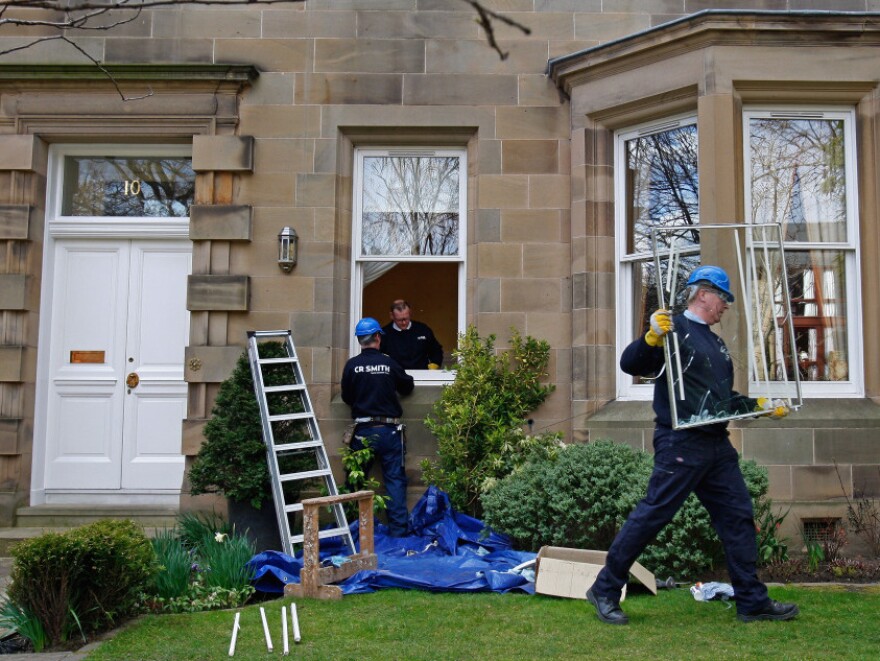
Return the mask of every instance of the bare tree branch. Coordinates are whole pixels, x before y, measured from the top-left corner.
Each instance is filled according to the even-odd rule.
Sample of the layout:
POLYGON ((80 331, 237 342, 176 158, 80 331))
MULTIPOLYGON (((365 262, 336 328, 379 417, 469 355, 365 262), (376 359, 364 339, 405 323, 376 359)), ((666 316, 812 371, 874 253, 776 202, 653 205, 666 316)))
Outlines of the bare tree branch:
POLYGON ((473 8, 477 13, 479 17, 479 23, 486 35, 487 40, 489 44, 498 54, 501 60, 507 59, 509 53, 501 49, 495 38, 494 25, 493 21, 500 21, 510 26, 518 29, 526 35, 531 33, 530 28, 509 17, 491 10, 485 7, 477 0, 462 0, 473 8))
MULTIPOLYGON (((13 36, 7 28, 24 27, 57 30, 59 34, 35 37, 25 43, 0 49, 0 56, 28 49, 44 42, 60 40, 68 44, 95 65, 112 83, 123 101, 142 99, 153 95, 152 89, 147 94, 131 97, 125 95, 110 71, 71 38, 69 32, 90 31, 109 31, 138 19, 145 9, 185 5, 219 5, 224 7, 246 5, 298 4, 305 0, 0 0, 0 36, 13 36), (24 9, 26 13, 15 15, 14 9, 24 9), (31 15, 39 12, 44 15, 31 15)), ((531 32, 528 27, 509 17, 485 7, 480 0, 461 0, 477 13, 477 21, 485 34, 489 46, 497 53, 501 60, 505 60, 509 53, 501 49, 495 34, 495 25, 499 22, 517 29, 527 36, 531 32)))

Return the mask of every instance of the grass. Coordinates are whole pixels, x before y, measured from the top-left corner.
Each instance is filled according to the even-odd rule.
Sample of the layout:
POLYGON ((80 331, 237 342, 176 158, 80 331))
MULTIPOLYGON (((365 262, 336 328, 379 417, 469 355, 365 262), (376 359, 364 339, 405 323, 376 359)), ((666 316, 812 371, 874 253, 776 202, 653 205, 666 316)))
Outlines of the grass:
MULTIPOLYGON (((517 594, 458 594, 392 590, 344 597, 341 601, 296 600, 303 641, 295 646, 290 634, 290 654, 301 659, 367 660, 372 659, 620 659, 823 659, 880 659, 880 587, 824 587, 772 587, 771 597, 800 604, 801 614, 795 621, 742 624, 736 620, 734 609, 721 602, 696 603, 687 589, 630 595, 622 604, 632 623, 624 628, 601 624, 586 601, 517 594)), ((147 616, 100 646, 88 657, 89 661, 131 660, 201 660, 227 658, 235 611, 218 611, 184 615, 147 616)), ((234 658, 242 660, 280 658, 282 650, 280 610, 292 600, 280 599, 240 609, 241 623, 234 658), (275 651, 267 652, 258 606, 265 607, 275 651)))

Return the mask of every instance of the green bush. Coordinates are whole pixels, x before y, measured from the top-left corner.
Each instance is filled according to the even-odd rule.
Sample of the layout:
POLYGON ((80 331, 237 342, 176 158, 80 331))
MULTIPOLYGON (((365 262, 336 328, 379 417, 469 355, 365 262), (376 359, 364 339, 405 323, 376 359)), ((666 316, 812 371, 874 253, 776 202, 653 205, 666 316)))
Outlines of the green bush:
MULTIPOLYGON (((247 502, 259 510, 263 502, 272 500, 272 491, 258 403, 255 394, 247 350, 241 354, 231 375, 219 387, 210 419, 205 425, 203 432, 206 439, 195 457, 188 473, 192 494, 219 493, 234 501, 247 502)), ((277 393, 267 393, 267 404, 271 415, 303 412, 302 395, 296 390, 277 393)), ((276 444, 292 443, 309 439, 308 423, 300 420, 273 422, 273 433, 276 444)), ((285 474, 316 468, 313 451, 278 454, 280 473, 285 474)), ((266 386, 289 384, 292 380, 291 366, 287 363, 263 366, 263 378, 266 386)), ((287 357, 285 344, 278 342, 259 343, 260 358, 287 357)), ((287 482, 285 486, 286 502, 296 502, 303 482, 287 482)))
MULTIPOLYGON (((205 440, 194 459, 188 474, 192 494, 220 493, 233 500, 250 503, 258 510, 263 501, 271 499, 270 475, 266 459, 266 448, 263 442, 259 408, 255 395, 247 351, 243 351, 230 377, 221 383, 212 412, 212 418, 204 425, 205 440)), ((268 342, 261 345, 261 353, 273 358, 285 355, 282 344, 268 342)))
POLYGON ((32 614, 41 624, 51 646, 67 639, 78 631, 83 634, 92 634, 112 627, 120 620, 136 612, 140 595, 150 583, 158 567, 151 544, 140 527, 128 520, 103 520, 62 534, 50 533, 19 543, 12 550, 13 562, 8 598, 23 611, 32 614))
POLYGON ((460 511, 479 517, 482 512, 480 497, 482 492, 509 473, 533 451, 552 452, 560 443, 560 434, 527 435, 521 430, 529 413, 541 405, 554 389, 553 385, 545 384, 549 359, 549 343, 523 336, 514 330, 508 351, 496 353, 494 334, 482 340, 472 325, 458 339, 456 381, 445 387, 424 424, 438 440, 438 459, 422 461, 423 479, 446 491, 454 507, 460 511))
MULTIPOLYGON (((639 500, 645 495, 652 468, 651 455, 608 441, 600 441, 590 444, 569 445, 554 458, 535 458, 501 481, 483 497, 484 522, 494 529, 508 534, 525 548, 534 551, 545 545, 607 550, 615 535, 639 500)), ((701 573, 718 567, 723 560, 723 550, 706 511, 695 496, 691 495, 671 523, 665 527, 638 560, 658 576, 674 575, 678 580, 699 579, 701 573)), ((766 470, 751 461, 740 461, 751 497, 759 505, 765 500, 768 485, 766 470)))

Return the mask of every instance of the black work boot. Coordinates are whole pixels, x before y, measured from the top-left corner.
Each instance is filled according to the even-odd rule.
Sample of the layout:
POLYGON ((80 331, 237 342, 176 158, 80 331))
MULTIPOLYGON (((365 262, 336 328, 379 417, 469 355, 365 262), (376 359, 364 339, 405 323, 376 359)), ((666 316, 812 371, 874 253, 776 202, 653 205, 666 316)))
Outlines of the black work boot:
POLYGON ((742 613, 738 614, 738 620, 745 622, 751 622, 764 620, 779 621, 791 620, 799 614, 799 609, 797 605, 792 603, 781 603, 772 599, 765 607, 757 611, 750 613, 742 613))
POLYGON ((594 594, 591 587, 586 594, 587 600, 595 607, 598 618, 603 622, 608 624, 625 625, 629 622, 628 618, 618 604, 604 597, 594 594))

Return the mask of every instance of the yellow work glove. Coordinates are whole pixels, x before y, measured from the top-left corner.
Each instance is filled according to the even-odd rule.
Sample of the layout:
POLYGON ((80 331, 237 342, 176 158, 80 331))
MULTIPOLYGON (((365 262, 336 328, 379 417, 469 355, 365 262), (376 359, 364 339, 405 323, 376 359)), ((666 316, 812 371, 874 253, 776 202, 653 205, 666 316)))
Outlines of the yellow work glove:
POLYGON ((765 411, 771 419, 780 419, 788 415, 789 409, 785 401, 781 399, 762 398, 757 399, 756 411, 765 411))
POLYGON ((435 363, 431 362, 429 362, 428 365, 428 369, 431 370, 435 370, 439 369, 439 365, 435 363))
POLYGON ((645 336, 645 340, 650 346, 657 347, 663 346, 664 342, 664 336, 673 329, 673 324, 670 312, 664 309, 659 309, 652 314, 650 318, 650 327, 645 336))

